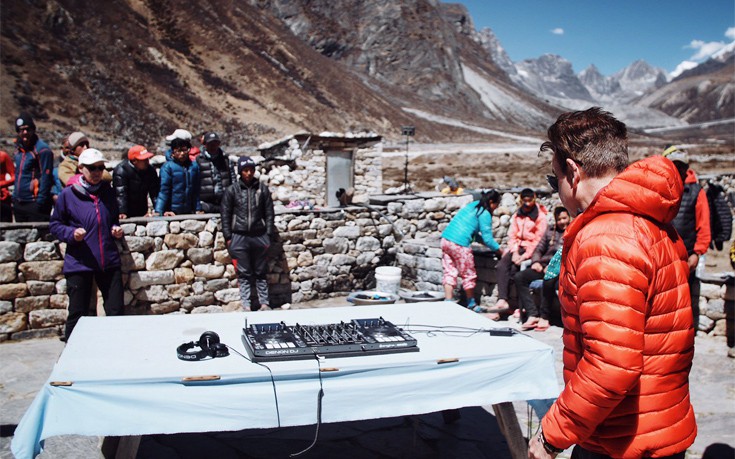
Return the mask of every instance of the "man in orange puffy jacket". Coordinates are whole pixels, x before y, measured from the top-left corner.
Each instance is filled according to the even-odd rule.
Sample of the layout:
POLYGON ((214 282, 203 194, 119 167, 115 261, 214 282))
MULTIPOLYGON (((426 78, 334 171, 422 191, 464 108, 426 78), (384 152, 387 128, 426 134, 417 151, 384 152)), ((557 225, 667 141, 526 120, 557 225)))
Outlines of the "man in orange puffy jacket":
POLYGON ((540 432, 529 441, 529 458, 549 458, 576 443, 573 458, 682 458, 696 437, 697 427, 690 399, 688 379, 694 351, 694 337, 688 282, 687 250, 671 223, 677 213, 684 186, 673 163, 657 155, 628 165, 627 126, 596 106, 585 111, 563 113, 547 131, 548 139, 540 148, 553 154, 552 175, 548 176, 549 183, 575 218, 566 230, 559 281, 559 295, 564 326, 563 341, 564 389, 542 420, 540 432))

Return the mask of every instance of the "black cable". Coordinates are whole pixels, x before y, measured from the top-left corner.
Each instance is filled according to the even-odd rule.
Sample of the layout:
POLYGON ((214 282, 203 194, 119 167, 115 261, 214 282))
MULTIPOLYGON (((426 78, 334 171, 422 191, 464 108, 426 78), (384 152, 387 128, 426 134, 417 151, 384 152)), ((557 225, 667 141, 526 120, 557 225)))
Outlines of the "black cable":
POLYGON ((267 369, 270 375, 274 396, 277 418, 278 426, 276 427, 280 428, 281 426, 279 405, 278 402, 277 393, 274 376, 270 368, 266 365, 255 361, 249 358, 232 347, 225 344, 226 347, 232 351, 246 360, 250 362, 258 365, 267 369))
POLYGON ((318 366, 318 373, 319 379, 320 389, 318 393, 317 408, 317 421, 314 438, 312 442, 308 447, 301 451, 296 453, 290 454, 289 457, 296 457, 301 455, 307 452, 313 448, 317 442, 318 439, 321 422, 322 404, 322 400, 324 396, 323 386, 321 372, 321 363, 318 356, 316 352, 314 352, 314 356, 317 362, 318 366))
MULTIPOLYGON (((406 331, 412 333, 425 333, 430 336, 436 333, 440 333, 451 336, 462 335, 465 337, 470 337, 478 334, 487 333, 491 333, 493 329, 464 327, 460 326, 438 326, 434 325, 412 324, 414 325, 402 326, 406 331), (426 329, 418 329, 414 327, 423 327, 426 329)), ((530 336, 514 329, 513 334, 523 334, 526 336, 530 336)))

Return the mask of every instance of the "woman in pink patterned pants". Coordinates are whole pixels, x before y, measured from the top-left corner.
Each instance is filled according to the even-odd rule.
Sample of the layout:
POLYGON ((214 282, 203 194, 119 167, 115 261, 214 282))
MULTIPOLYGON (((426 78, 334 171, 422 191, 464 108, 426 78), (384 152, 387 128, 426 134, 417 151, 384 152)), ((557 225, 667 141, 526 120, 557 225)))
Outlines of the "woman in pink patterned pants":
POLYGON ((499 193, 493 189, 487 192, 483 192, 479 200, 471 202, 461 209, 452 219, 442 234, 441 248, 443 253, 442 262, 444 275, 443 280, 445 295, 445 299, 452 300, 457 283, 458 276, 462 278, 463 288, 468 299, 467 307, 477 312, 484 312, 483 308, 479 305, 474 297, 474 289, 476 285, 477 275, 471 244, 477 235, 480 235, 482 240, 491 250, 498 251, 500 246, 494 239, 492 231, 492 212, 498 207, 500 199, 499 193))

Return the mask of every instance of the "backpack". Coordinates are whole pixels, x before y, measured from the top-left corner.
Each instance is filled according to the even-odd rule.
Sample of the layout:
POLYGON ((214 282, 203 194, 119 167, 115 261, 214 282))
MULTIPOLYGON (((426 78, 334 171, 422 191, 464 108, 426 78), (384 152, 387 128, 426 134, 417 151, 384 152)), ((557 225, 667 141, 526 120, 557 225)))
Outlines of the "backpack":
POLYGON ((709 183, 706 193, 710 212, 711 240, 710 248, 715 248, 720 252, 723 248, 723 243, 729 240, 732 234, 732 215, 730 207, 725 197, 723 187, 713 183, 709 183))

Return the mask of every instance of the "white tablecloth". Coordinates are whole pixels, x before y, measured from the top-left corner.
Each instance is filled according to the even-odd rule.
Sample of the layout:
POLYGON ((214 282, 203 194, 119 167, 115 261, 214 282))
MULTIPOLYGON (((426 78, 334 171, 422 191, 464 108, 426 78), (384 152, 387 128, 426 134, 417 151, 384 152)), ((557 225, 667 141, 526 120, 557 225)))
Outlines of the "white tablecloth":
POLYGON ((176 358, 176 348, 184 342, 197 341, 204 330, 216 331, 222 342, 247 355, 240 336, 245 323, 325 324, 360 318, 385 318, 417 338, 420 352, 341 358, 321 359, 321 368, 335 368, 339 371, 321 372, 323 389, 322 422, 339 422, 425 413, 468 406, 488 405, 507 401, 554 398, 560 389, 555 373, 553 351, 549 346, 521 334, 510 337, 491 336, 485 331, 499 325, 454 303, 436 302, 261 312, 157 316, 85 317, 80 320, 49 378, 19 423, 10 447, 17 458, 30 458, 40 452, 43 438, 60 435, 120 436, 165 433, 221 431, 316 424, 317 400, 320 385, 317 359, 265 363, 275 378, 275 392, 268 370, 233 353, 228 357, 187 362, 176 358), (219 381, 184 383, 182 378, 217 374, 219 381), (71 386, 52 386, 51 382, 71 382, 71 386), (457 362, 437 364, 446 358, 457 362))

